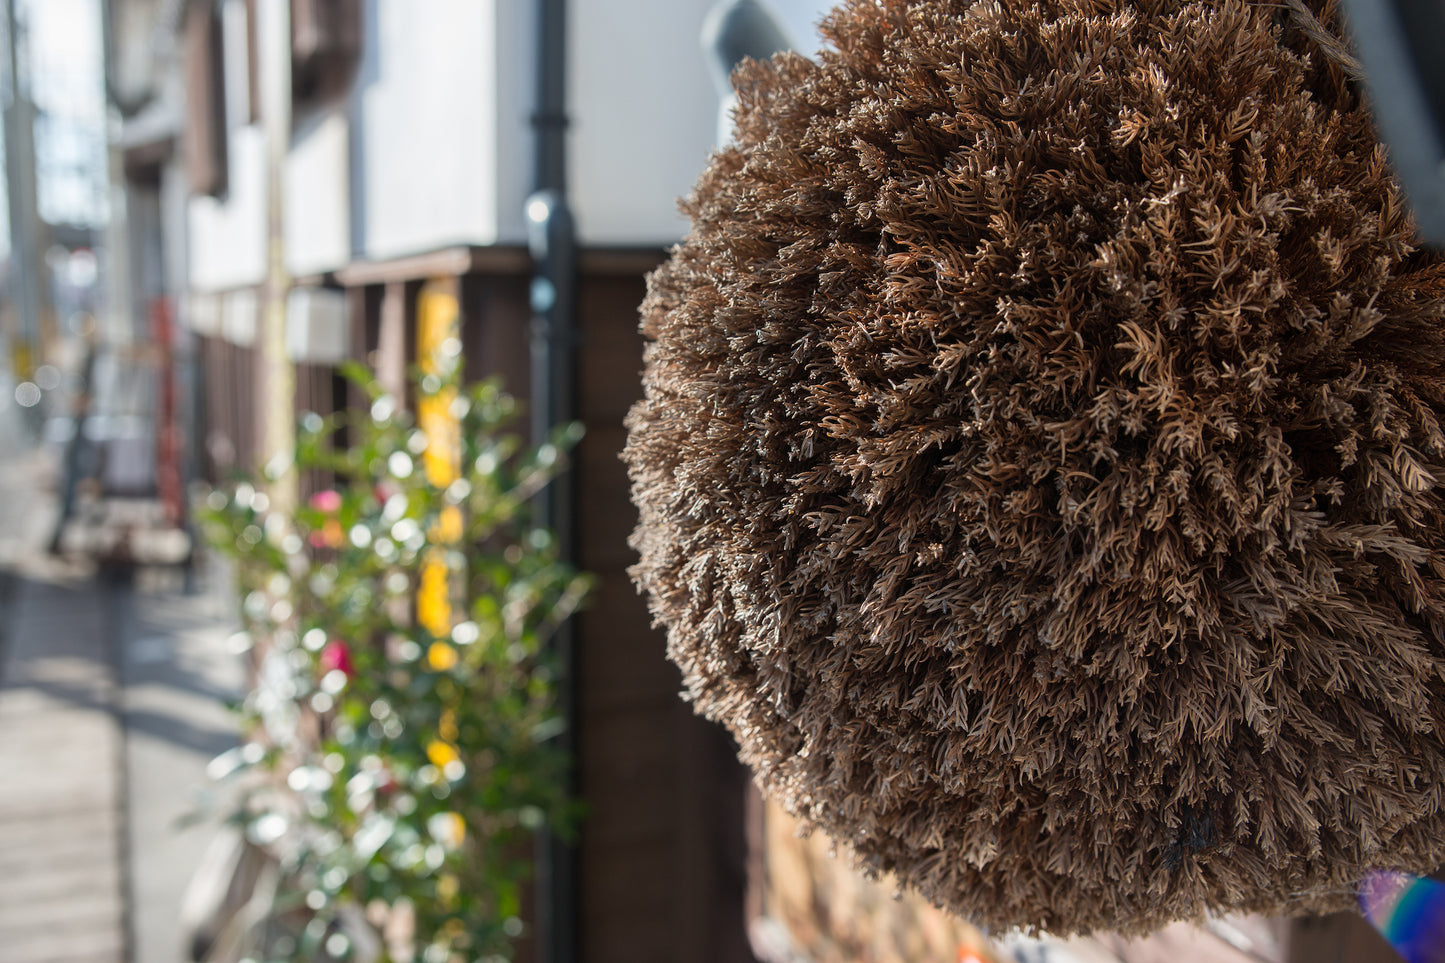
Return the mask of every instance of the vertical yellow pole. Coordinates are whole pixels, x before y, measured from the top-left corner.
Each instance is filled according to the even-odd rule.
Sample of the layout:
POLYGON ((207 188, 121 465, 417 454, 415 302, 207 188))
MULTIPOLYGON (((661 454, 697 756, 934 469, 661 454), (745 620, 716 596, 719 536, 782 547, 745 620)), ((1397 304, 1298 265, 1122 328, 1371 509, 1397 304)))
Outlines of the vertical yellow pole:
MULTIPOLYGON (((456 278, 430 280, 422 287, 417 304, 417 356, 424 379, 428 375, 440 377, 446 386, 439 392, 422 396, 417 403, 418 425, 428 441, 422 460, 429 483, 442 490, 459 478, 461 451, 460 423, 454 413, 456 368, 461 364, 460 343, 460 318, 456 278)), ((463 523, 460 507, 450 505, 442 510, 438 521, 429 534, 429 558, 423 568, 417 603, 417 622, 439 640, 447 639, 452 629, 452 583, 445 557, 461 540, 463 523)), ((433 669, 444 670, 456 662, 456 652, 448 642, 437 641, 428 649, 428 661, 433 669)))

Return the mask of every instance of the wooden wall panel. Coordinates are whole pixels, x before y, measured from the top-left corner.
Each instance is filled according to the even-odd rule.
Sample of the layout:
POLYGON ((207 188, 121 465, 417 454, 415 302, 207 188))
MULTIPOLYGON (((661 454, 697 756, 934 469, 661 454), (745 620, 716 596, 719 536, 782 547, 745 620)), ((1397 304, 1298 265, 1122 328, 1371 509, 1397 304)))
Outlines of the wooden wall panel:
POLYGON ((651 627, 648 617, 629 579, 619 570, 610 570, 603 575, 589 608, 578 618, 578 630, 587 647, 581 653, 583 672, 587 680, 583 695, 590 710, 603 712, 641 703, 664 694, 668 702, 679 701, 681 681, 678 671, 665 658, 663 642, 651 627))
POLYGON ((1381 935, 1361 915, 1350 912, 1321 917, 1306 917, 1291 921, 1287 944, 1289 963, 1390 963, 1397 960, 1395 953, 1381 935))
POLYGON ((463 345, 467 377, 472 380, 499 375, 505 389, 516 398, 530 398, 530 358, 528 282, 525 276, 494 276, 472 275, 462 280, 463 345))
POLYGON ((591 811, 581 844, 583 926, 581 958, 590 961, 689 961, 693 963, 752 963, 744 929, 745 845, 743 810, 747 781, 729 737, 720 728, 697 718, 680 697, 681 676, 666 659, 664 634, 655 628, 625 569, 637 559, 625 541, 636 523, 625 467, 618 458, 626 438, 622 419, 641 394, 642 341, 637 331, 637 308, 646 292, 642 274, 593 274, 584 276, 579 299, 578 408, 589 432, 576 453, 580 564, 602 580, 592 608, 579 619, 582 791, 591 811), (641 846, 632 841, 639 832, 656 841, 641 846))
MULTIPOLYGON (((347 403, 347 392, 345 383, 338 375, 333 365, 298 363, 295 367, 295 414, 298 421, 304 413, 312 412, 325 416, 335 413, 347 403)), ((310 470, 299 479, 300 497, 305 499, 317 491, 337 485, 335 475, 331 471, 310 470)))
POLYGON ((599 571, 625 573, 625 569, 637 560, 636 554, 626 543, 636 523, 637 515, 630 501, 630 488, 626 469, 619 456, 627 436, 620 424, 607 425, 588 418, 586 436, 574 455, 580 479, 585 479, 586 497, 592 504, 617 506, 615 511, 586 512, 582 515, 580 539, 589 564, 599 571))
MULTIPOLYGON (((665 658, 665 644, 625 571, 636 557, 625 543, 636 518, 620 453, 625 440, 624 415, 641 393, 642 342, 637 332, 637 307, 645 293, 641 258, 602 264, 584 276, 580 287, 577 402, 588 433, 575 455, 579 565, 600 579, 591 607, 578 617, 579 784, 587 812, 578 843, 580 959, 589 963, 753 963, 743 934, 745 776, 726 733, 696 718, 680 697, 680 674, 665 658)), ((469 380, 500 374, 507 390, 522 400, 530 395, 530 316, 527 274, 472 272, 461 279, 462 340, 469 380)), ((414 281, 399 276, 357 286, 353 300, 364 312, 357 353, 394 379, 412 351, 414 281)))
POLYGON ((201 460, 203 473, 209 481, 223 481, 237 471, 250 471, 257 467, 258 452, 256 415, 258 399, 256 386, 257 368, 255 351, 214 337, 197 337, 202 360, 201 393, 203 407, 201 438, 204 449, 201 460))

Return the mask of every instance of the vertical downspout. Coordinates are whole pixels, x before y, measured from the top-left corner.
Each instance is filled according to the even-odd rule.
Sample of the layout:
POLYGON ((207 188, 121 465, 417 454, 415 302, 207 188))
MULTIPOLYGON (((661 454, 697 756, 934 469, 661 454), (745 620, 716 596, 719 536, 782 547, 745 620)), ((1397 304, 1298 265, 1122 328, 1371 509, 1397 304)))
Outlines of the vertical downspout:
MULTIPOLYGON (((524 210, 533 265, 531 289, 531 402, 533 439, 540 444, 556 426, 575 420, 577 253, 573 219, 566 200, 566 0, 541 0, 538 6, 536 102, 532 120, 535 136, 534 192, 527 199, 524 210)), ((548 832, 539 841, 537 861, 537 942, 539 963, 576 963, 578 923, 577 855, 574 847, 548 832)), ((570 620, 559 627, 551 642, 560 664, 560 705, 565 724, 560 744, 571 760, 567 789, 574 798, 578 790, 579 709, 574 628, 570 620)), ((575 483, 570 469, 562 474, 539 496, 538 522, 554 531, 560 560, 576 563, 575 483)))

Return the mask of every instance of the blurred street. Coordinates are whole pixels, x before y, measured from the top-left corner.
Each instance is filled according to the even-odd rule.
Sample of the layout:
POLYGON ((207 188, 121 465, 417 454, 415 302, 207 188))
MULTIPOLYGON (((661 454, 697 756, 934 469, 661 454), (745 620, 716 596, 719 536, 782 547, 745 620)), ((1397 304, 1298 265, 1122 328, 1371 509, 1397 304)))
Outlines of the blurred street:
POLYGON ((230 609, 225 599, 187 590, 179 574, 138 570, 131 578, 101 572, 91 565, 57 560, 45 551, 57 516, 55 453, 38 444, 18 405, 0 402, 0 618, 0 770, 6 774, 0 800, 0 960, 4 963, 173 963, 184 958, 179 921, 182 892, 215 829, 208 821, 183 829, 177 821, 196 808, 206 762, 235 741, 225 702, 241 685, 240 667, 223 646, 230 609))

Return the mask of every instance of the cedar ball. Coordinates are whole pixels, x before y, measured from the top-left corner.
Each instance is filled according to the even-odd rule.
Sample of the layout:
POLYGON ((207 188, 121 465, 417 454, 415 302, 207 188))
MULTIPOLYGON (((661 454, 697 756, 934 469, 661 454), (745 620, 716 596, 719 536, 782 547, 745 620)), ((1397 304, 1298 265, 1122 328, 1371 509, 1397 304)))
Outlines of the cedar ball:
MULTIPOLYGON (((1422 872, 1445 862, 1445 430, 1445 266, 1421 247, 1358 88, 1312 31, 1304 5, 1217 0, 851 1, 831 16, 817 62, 787 54, 740 70, 736 142, 716 153, 685 208, 693 229, 652 279, 643 311, 646 395, 630 413, 627 461, 640 514, 634 570, 699 712, 728 726, 762 787, 810 825, 850 845, 866 869, 894 874, 939 905, 982 924, 1071 933, 1105 927, 1132 933, 1226 909, 1285 914, 1352 907, 1356 883, 1373 866, 1422 872)), ((1330 3, 1314 2, 1315 29, 1342 31, 1330 3)))

